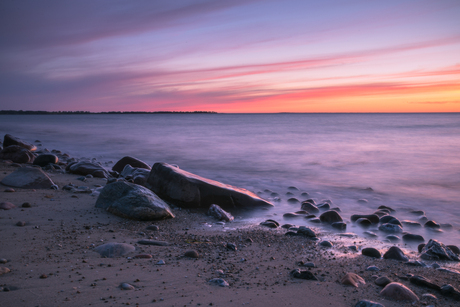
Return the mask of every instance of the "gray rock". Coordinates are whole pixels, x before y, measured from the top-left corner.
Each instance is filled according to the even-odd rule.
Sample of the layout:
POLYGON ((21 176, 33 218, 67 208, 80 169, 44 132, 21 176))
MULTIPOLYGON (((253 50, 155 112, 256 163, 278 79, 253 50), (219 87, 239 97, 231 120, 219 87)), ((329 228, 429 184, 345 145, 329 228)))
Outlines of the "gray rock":
POLYGON ((459 255, 460 255, 460 248, 458 246, 454 245, 447 245, 446 247, 450 249, 454 254, 459 255))
POLYGON ((219 278, 215 278, 208 281, 211 282, 209 283, 215 284, 221 287, 229 287, 229 283, 223 279, 219 278))
POLYGON ((331 206, 330 207, 330 203, 326 202, 323 202, 325 203, 320 204, 317 206, 319 210, 326 211, 324 210, 329 210, 331 206))
POLYGON ((20 167, 10 174, 4 178, 1 182, 4 185, 12 187, 27 189, 50 189, 54 184, 50 177, 40 169, 35 167, 20 167))
POLYGON ((379 230, 384 232, 391 233, 402 233, 403 231, 402 227, 398 225, 387 223, 385 223, 379 226, 379 230))
POLYGON ((124 243, 106 243, 95 248, 94 250, 100 254, 102 258, 111 258, 120 257, 135 251, 135 247, 132 245, 124 243))
POLYGON ((16 207, 15 205, 9 202, 0 202, 0 210, 10 210, 16 207))
POLYGON ((318 244, 320 245, 327 248, 330 248, 334 245, 329 241, 324 240, 326 241, 322 241, 318 244))
POLYGON ((317 206, 313 203, 308 201, 303 201, 301 205, 301 210, 304 210, 308 212, 313 214, 315 213, 319 213, 319 210, 317 206))
POLYGON ((272 204, 260 198, 255 194, 246 190, 201 177, 191 173, 182 170, 166 163, 155 163, 151 171, 147 182, 147 186, 158 195, 162 198, 179 206, 190 208, 206 208, 213 204, 217 204, 224 209, 239 207, 243 208, 260 207, 272 207, 272 204))
POLYGON ((317 237, 316 233, 311 228, 304 226, 300 226, 298 230, 297 229, 297 234, 299 234, 308 237, 317 237))
POLYGON ((423 237, 423 236, 415 234, 407 233, 402 236, 403 241, 414 242, 423 242, 425 241, 423 237))
POLYGON ((167 246, 171 245, 167 242, 163 241, 150 240, 142 239, 144 240, 140 240, 136 243, 143 245, 161 246, 167 246))
POLYGON ((12 145, 19 146, 26 149, 30 151, 36 151, 37 149, 38 148, 34 145, 24 141, 20 139, 9 134, 7 134, 4 136, 3 147, 5 147, 5 148, 12 145))
POLYGON ((13 161, 15 163, 31 163, 34 161, 35 157, 33 153, 26 149, 20 146, 15 145, 11 145, 2 149, 0 152, 0 159, 13 161))
POLYGON ((387 276, 382 276, 378 278, 374 281, 375 284, 379 286, 384 287, 388 284, 392 282, 387 276))
POLYGON ((380 269, 378 267, 374 266, 370 266, 366 268, 366 271, 379 271, 380 269))
POLYGON ((354 273, 349 272, 341 279, 341 283, 344 285, 348 285, 356 287, 360 286, 358 285, 360 284, 365 284, 365 283, 364 279, 360 276, 354 273))
POLYGON ((366 218, 360 218, 354 222, 356 222, 356 224, 357 224, 364 227, 367 227, 372 225, 372 222, 366 218))
POLYGON ((311 271, 305 270, 295 269, 291 271, 290 274, 293 278, 303 279, 310 280, 318 280, 311 271))
POLYGON ((378 224, 380 219, 376 214, 365 215, 355 214, 356 215, 352 215, 350 218, 352 222, 356 222, 358 219, 363 218, 367 219, 373 224, 378 224))
POLYGON ((126 290, 134 290, 135 288, 135 287, 127 283, 121 283, 119 287, 121 288, 119 289, 126 290))
POLYGON ((366 248, 365 247, 362 251, 362 255, 368 256, 371 257, 380 259, 381 257, 381 253, 377 249, 370 247, 366 248))
POLYGON ((367 300, 361 300, 354 306, 357 307, 385 307, 385 306, 379 303, 367 300))
POLYGON ((102 189, 96 202, 96 207, 105 209, 109 212, 118 216, 138 220, 153 220, 169 218, 173 218, 174 215, 168 205, 150 190, 139 185, 121 181, 116 181, 116 182, 108 184, 102 189))
POLYGON ((102 178, 106 178, 110 177, 108 171, 101 166, 97 164, 85 161, 80 161, 82 162, 74 162, 67 165, 66 170, 67 172, 80 175, 84 175, 85 176, 89 174, 93 175, 95 177, 102 178))
POLYGON ((121 159, 115 163, 115 164, 112 168, 112 170, 117 172, 120 173, 122 172, 126 165, 130 165, 133 168, 140 168, 145 169, 150 171, 151 167, 146 163, 136 158, 130 156, 126 156, 121 159))
POLYGON ((446 284, 441 287, 441 294, 445 296, 453 298, 455 300, 460 301, 460 291, 451 285, 450 284, 446 284))
POLYGON ((397 218, 390 215, 386 215, 388 216, 384 216, 380 219, 380 223, 385 224, 383 223, 388 223, 398 225, 402 227, 402 223, 397 218))
POLYGON ((423 262, 419 261, 409 261, 404 263, 407 265, 414 266, 424 267, 428 266, 423 262))
POLYGON ((224 220, 222 221, 230 222, 234 220, 234 218, 231 214, 227 212, 217 205, 213 204, 212 204, 208 210, 207 215, 211 216, 217 219, 218 220, 224 220))
POLYGON ((330 210, 321 214, 319 218, 320 218, 321 222, 324 223, 331 224, 337 222, 343 222, 343 220, 339 213, 336 211, 330 210))
POLYGON ((427 260, 443 260, 460 261, 460 258, 453 252, 442 243, 436 240, 432 239, 430 239, 430 240, 423 248, 421 252, 422 253, 421 258, 427 260))
POLYGON ((384 259, 392 259, 400 261, 404 261, 404 262, 408 261, 408 259, 400 248, 396 246, 392 246, 383 256, 384 259))
POLYGON ((384 289, 380 292, 380 296, 382 296, 389 299, 396 300, 418 301, 419 301, 419 299, 415 293, 407 287, 402 284, 394 282, 390 283, 390 284, 386 285, 384 289))
POLYGON ((391 242, 396 242, 401 240, 398 236, 394 235, 387 235, 386 238, 387 239, 391 242))
POLYGON ((334 228, 341 230, 346 230, 347 224, 343 222, 334 222, 336 223, 332 223, 331 226, 334 228))
POLYGON ((134 183, 144 186, 146 185, 150 172, 149 170, 142 168, 135 168, 131 167, 131 165, 127 164, 124 168, 120 174, 120 177, 124 178, 128 180, 133 180, 134 183))
POLYGON ((427 221, 424 225, 424 227, 438 229, 442 227, 439 224, 432 220, 427 221))
POLYGON ((34 165, 39 165, 37 166, 43 167, 47 166, 49 164, 57 164, 59 159, 58 158, 56 155, 52 154, 42 154, 38 156, 37 156, 33 162, 34 165))
POLYGON ((439 291, 441 290, 441 287, 433 283, 433 282, 426 278, 422 276, 413 276, 408 280, 412 283, 416 285, 425 287, 439 291))

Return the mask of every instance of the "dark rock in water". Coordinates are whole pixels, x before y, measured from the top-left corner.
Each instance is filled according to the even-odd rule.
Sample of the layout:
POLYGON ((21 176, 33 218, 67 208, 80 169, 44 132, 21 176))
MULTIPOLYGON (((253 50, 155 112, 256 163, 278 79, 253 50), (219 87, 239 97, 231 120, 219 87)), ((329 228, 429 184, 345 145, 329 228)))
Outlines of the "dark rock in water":
POLYGON ((208 210, 207 215, 214 217, 219 220, 224 220, 222 221, 230 222, 234 220, 234 218, 231 214, 227 212, 217 205, 213 204, 212 204, 208 210))
POLYGON ((424 243, 422 243, 418 245, 418 252, 421 253, 423 249, 423 247, 427 244, 424 243))
POLYGON ((310 213, 319 213, 319 209, 312 203, 307 201, 303 201, 301 205, 301 209, 306 211, 310 213))
POLYGON ((379 209, 383 209, 391 211, 389 212, 394 212, 396 211, 392 208, 384 205, 382 205, 377 208, 379 209))
POLYGON ((381 253, 377 249, 370 247, 366 248, 365 247, 362 251, 362 255, 364 255, 366 256, 380 259, 381 257, 381 253))
POLYGON ((294 278, 310 280, 318 280, 311 272, 311 271, 306 270, 302 271, 299 269, 295 269, 290 272, 290 275, 294 278))
POLYGON ((391 233, 402 233, 403 231, 402 227, 398 225, 387 223, 386 223, 379 226, 379 230, 384 232, 391 233))
POLYGON ((111 258, 123 256, 131 252, 135 251, 135 247, 132 245, 124 243, 109 243, 98 246, 94 250, 97 252, 103 257, 106 258, 111 258))
POLYGON ((390 215, 387 215, 380 218, 380 223, 388 223, 402 226, 401 222, 397 218, 390 215))
POLYGON ((424 267, 428 266, 423 262, 419 261, 409 261, 404 263, 407 265, 412 266, 424 267))
POLYGON ((392 259, 400 261, 408 261, 408 259, 400 248, 396 246, 392 246, 383 256, 384 259, 392 259))
POLYGON ((424 246, 421 252, 421 258, 427 260, 443 260, 460 261, 460 258, 453 252, 442 243, 436 240, 432 239, 430 239, 428 243, 424 246))
POLYGON ((386 285, 384 289, 380 292, 380 296, 382 296, 389 299, 397 300, 418 301, 419 301, 419 299, 412 290, 411 290, 402 284, 394 282, 390 283, 390 284, 386 285))
POLYGON ((440 228, 440 225, 434 221, 432 220, 427 221, 424 225, 424 227, 432 228, 436 228, 436 229, 440 228))
POLYGON ((375 284, 379 286, 384 287, 388 284, 392 282, 387 276, 382 276, 378 278, 374 281, 375 284))
POLYGON ((418 222, 408 220, 405 220, 401 221, 404 226, 415 227, 421 227, 421 224, 418 222))
POLYGON ((331 224, 332 227, 340 230, 345 230, 347 225, 346 223, 342 222, 335 222, 331 224))
POLYGON ((30 151, 36 151, 37 147, 34 145, 24 141, 20 139, 9 134, 7 134, 4 136, 3 147, 7 148, 6 147, 13 145, 19 146, 26 149, 30 151))
POLYGON ((329 210, 321 214, 319 218, 320 218, 321 222, 325 223, 330 224, 337 222, 343 222, 343 220, 339 213, 336 211, 329 210))
POLYGON ((333 247, 333 244, 331 242, 327 241, 321 241, 319 244, 319 245, 324 247, 329 248, 333 247))
POLYGON ((1 202, 0 205, 0 210, 10 210, 16 207, 15 205, 9 202, 1 202))
POLYGON ((303 197, 308 197, 309 195, 309 193, 307 192, 302 192, 301 195, 303 197))
POLYGON ((312 214, 309 214, 303 217, 306 219, 309 219, 316 218, 316 215, 312 214))
POLYGON ((330 205, 330 204, 325 202, 325 203, 320 204, 317 206, 319 210, 326 211, 324 210, 329 210, 331 206, 330 205))
POLYGON ((442 295, 453 298, 454 299, 458 301, 460 301, 460 291, 451 285, 449 284, 442 286, 440 291, 442 295))
POLYGON ((308 221, 311 223, 319 223, 317 224, 321 223, 321 220, 319 218, 313 218, 308 221))
POLYGON ((423 242, 425 241, 423 237, 423 236, 415 234, 407 233, 402 236, 403 241, 414 242, 423 242))
POLYGON ((94 176, 94 177, 103 178, 108 178, 109 174, 107 170, 106 170, 101 166, 97 164, 89 162, 83 161, 79 162, 74 162, 67 165, 66 170, 67 172, 80 175, 86 175, 90 174, 94 176))
POLYGON ((330 208, 330 210, 334 211, 341 212, 341 209, 338 207, 333 207, 335 208, 330 208))
POLYGON ((308 215, 310 214, 306 211, 304 210, 301 210, 294 212, 299 215, 308 215))
POLYGON ((297 231, 298 234, 308 237, 317 237, 316 233, 310 228, 305 226, 300 226, 298 230, 297 231))
POLYGON ((358 218, 360 219, 356 220, 356 223, 361 226, 366 227, 371 226, 372 224, 372 222, 366 218, 358 218))
POLYGON ((301 202, 296 198, 292 197, 293 198, 290 198, 286 201, 291 204, 296 204, 301 202))
POLYGON ((440 224, 440 227, 446 229, 452 229, 453 227, 453 225, 449 223, 444 223, 440 224))
POLYGON ((117 172, 120 173, 122 172, 126 165, 129 165, 134 168, 140 168, 144 169, 151 170, 151 167, 146 163, 136 158, 130 156, 126 156, 121 159, 115 163, 115 164, 112 168, 112 170, 117 172))
POLYGON ((139 185, 134 184, 122 181, 118 181, 106 185, 100 192, 99 196, 96 202, 96 207, 105 209, 109 212, 118 216, 138 220, 154 220, 175 217, 168 205, 150 190, 139 185))
POLYGON ((22 147, 16 145, 12 145, 2 149, 0 152, 0 159, 13 161, 15 163, 31 163, 34 161, 35 157, 33 153, 26 149, 22 147))
POLYGON ((375 233, 370 231, 365 231, 364 234, 370 237, 377 237, 379 236, 375 233))
POLYGON ((364 279, 360 276, 354 273, 349 272, 341 279, 341 283, 344 285, 349 285, 354 287, 358 287, 360 283, 361 284, 365 284, 365 283, 364 279))
POLYGON ((389 215, 389 212, 385 210, 377 210, 379 211, 375 211, 373 214, 378 216, 379 218, 383 216, 389 215))
POLYGON ((413 276, 408 280, 412 283, 416 285, 425 287, 439 291, 441 290, 441 287, 435 284, 428 279, 422 276, 413 276))
POLYGON ((151 171, 146 185, 154 192, 162 198, 179 206, 190 208, 208 207, 212 204, 216 204, 225 209, 239 207, 243 208, 260 207, 272 207, 272 204, 260 198, 255 194, 246 190, 201 177, 185 171, 165 163, 155 163, 151 171))
POLYGON ((50 189, 55 185, 48 175, 38 168, 34 167, 20 167, 10 174, 4 178, 1 182, 4 185, 12 187, 27 189, 50 189))
POLYGON ((380 223, 379 222, 379 218, 378 216, 374 214, 368 215, 364 215, 354 214, 356 215, 352 215, 350 219, 351 219, 352 222, 356 222, 358 219, 363 218, 368 219, 371 223, 376 224, 380 223))
POLYGON ((280 227, 286 229, 291 229, 289 228, 296 226, 292 224, 284 224, 280 227))
POLYGON ((299 189, 297 187, 291 186, 287 188, 289 189, 287 190, 295 191, 299 191, 299 189))
POLYGON ((298 236, 301 234, 296 233, 298 232, 290 231, 288 231, 284 234, 287 236, 298 236))
POLYGON ((459 255, 460 255, 460 248, 458 246, 452 245, 447 245, 446 247, 451 250, 454 254, 459 255))
POLYGON ((146 169, 142 168, 135 168, 131 167, 131 165, 127 164, 122 171, 119 175, 119 176, 128 180, 133 180, 133 182, 140 185, 145 186, 150 173, 150 171, 146 169))
POLYGON ((420 222, 424 222, 428 221, 428 218, 426 216, 422 216, 418 219, 420 222))
POLYGON ((190 251, 186 251, 184 254, 185 257, 192 258, 199 258, 199 253, 195 250, 188 250, 190 251))
POLYGON ((308 199, 303 202, 308 202, 316 206, 316 201, 313 199, 308 199))
POLYGON ((394 235, 387 235, 386 238, 387 239, 391 242, 395 242, 400 241, 400 238, 398 236, 394 235))
POLYGON ((363 204, 367 204, 368 202, 368 200, 366 199, 361 199, 357 200, 358 203, 363 204))
POLYGON ((171 245, 167 242, 162 241, 148 240, 142 239, 144 240, 140 240, 136 243, 143 245, 160 246, 167 246, 171 245))
POLYGON ((413 210, 409 212, 413 214, 416 215, 425 215, 425 212, 421 210, 413 210))
POLYGON ((267 220, 265 221, 260 223, 260 225, 265 226, 271 228, 277 228, 281 225, 276 221, 272 220, 267 220))
POLYGON ((39 165, 37 166, 43 167, 47 166, 49 164, 57 164, 59 159, 58 158, 56 155, 52 154, 42 154, 38 156, 37 156, 33 162, 34 165, 39 165))
POLYGON ((375 302, 367 300, 361 300, 354 306, 357 307, 386 307, 381 304, 376 302, 375 302))
POLYGON ((283 217, 286 218, 298 218, 302 216, 300 215, 292 212, 288 212, 288 213, 283 214, 283 217))

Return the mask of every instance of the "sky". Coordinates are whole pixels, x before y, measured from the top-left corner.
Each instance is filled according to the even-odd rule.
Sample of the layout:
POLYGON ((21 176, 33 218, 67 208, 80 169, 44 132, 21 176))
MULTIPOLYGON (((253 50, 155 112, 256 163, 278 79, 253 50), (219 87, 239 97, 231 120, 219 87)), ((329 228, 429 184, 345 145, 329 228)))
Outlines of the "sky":
POLYGON ((390 0, 380 1, 358 0, 282 0, 245 1, 201 0, 77 0, 1 0, 0 5, 0 110, 91 111, 213 111, 225 113, 322 112, 460 112, 460 0, 390 0))

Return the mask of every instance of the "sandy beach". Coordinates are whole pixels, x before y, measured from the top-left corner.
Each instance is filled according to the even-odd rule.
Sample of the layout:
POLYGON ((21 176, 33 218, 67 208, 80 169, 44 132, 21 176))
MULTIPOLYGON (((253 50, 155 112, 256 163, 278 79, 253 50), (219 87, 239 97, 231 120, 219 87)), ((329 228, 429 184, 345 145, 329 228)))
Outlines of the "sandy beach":
MULTIPOLYGON (((16 208, 0 211, 1 250, 0 257, 8 262, 0 265, 11 271, 0 276, 0 300, 3 306, 118 306, 122 305, 157 306, 286 306, 294 305, 323 306, 354 306, 359 300, 370 300, 386 306, 456 306, 457 302, 430 289, 412 284, 408 281, 409 274, 425 276, 438 285, 450 284, 459 288, 459 274, 438 271, 430 267, 413 267, 394 260, 377 259, 361 255, 359 250, 369 243, 360 239, 356 241, 357 252, 351 251, 336 239, 333 249, 327 249, 304 237, 288 237, 284 228, 272 229, 261 226, 238 226, 238 221, 224 225, 203 211, 181 209, 173 206, 175 219, 143 222, 124 219, 95 207, 97 196, 86 194, 78 194, 62 190, 35 190, 17 189, 13 192, 6 192, 8 188, 1 185, 1 202, 12 202, 16 208), (409 287, 421 300, 415 303, 389 300, 378 295, 382 288, 373 281, 380 276, 386 276, 409 287), (126 243, 136 246, 135 251, 122 257, 102 258, 93 248, 109 242, 126 243), (366 281, 357 288, 341 284, 341 279, 349 272, 356 273, 366 281), (290 272, 297 268, 311 271, 318 280, 305 280, 291 277, 290 272), (146 239, 168 242, 167 246, 140 245, 137 241, 146 239), (221 278, 228 282, 229 287, 221 287, 210 282, 213 278, 221 278), (184 257, 184 253, 191 250, 198 252, 199 258, 184 257), (131 290, 120 289, 123 282, 134 286, 131 290), (436 300, 424 297, 425 293, 435 294, 436 300), (313 262, 315 267, 306 268, 301 264, 313 262), (379 271, 367 271, 368 266, 377 266, 379 271), (150 225, 157 225, 159 230, 147 230, 150 225), (229 249, 226 243, 234 243, 236 250, 229 249)), ((105 185, 106 179, 89 177, 85 183, 78 180, 78 175, 53 171, 47 173, 60 188, 67 184, 84 185, 92 188, 105 185)), ((19 167, 3 161, 0 165, 0 180, 19 167)))

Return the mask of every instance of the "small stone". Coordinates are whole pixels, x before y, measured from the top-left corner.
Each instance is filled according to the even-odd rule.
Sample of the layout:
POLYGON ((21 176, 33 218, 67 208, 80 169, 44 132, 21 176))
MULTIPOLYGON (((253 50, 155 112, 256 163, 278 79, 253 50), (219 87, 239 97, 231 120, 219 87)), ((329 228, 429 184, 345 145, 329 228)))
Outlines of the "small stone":
POLYGON ((211 282, 209 283, 215 284, 221 287, 229 287, 229 283, 223 279, 219 278, 215 278, 208 281, 211 282))
POLYGON ((100 254, 102 258, 111 258, 123 256, 135 250, 135 247, 132 245, 124 243, 106 243, 95 248, 94 250, 100 254))
POLYGON ((0 205, 0 209, 5 210, 9 210, 15 208, 15 205, 9 202, 1 202, 0 205))
POLYGON ((320 218, 321 222, 324 223, 331 224, 337 222, 343 222, 343 220, 339 213, 336 211, 330 210, 321 214, 319 218, 320 218))
POLYGON ((11 193, 16 191, 12 188, 7 188, 3 191, 6 192, 8 192, 11 193))
POLYGON ((155 231, 159 231, 159 226, 155 225, 151 225, 149 226, 145 229, 155 231))
POLYGON ((441 294, 448 297, 452 297, 454 299, 458 301, 460 301, 460 291, 451 285, 450 284, 446 284, 441 287, 441 294))
POLYGON ((0 258, 0 264, 4 264, 8 262, 8 260, 4 258, 0 258))
POLYGON ((403 241, 414 242, 423 242, 425 241, 423 237, 423 236, 415 234, 407 233, 402 236, 403 241))
POLYGON ((40 275, 40 279, 45 279, 49 277, 45 274, 41 274, 43 275, 40 275))
POLYGON ((400 238, 398 236, 394 235, 387 235, 386 238, 387 239, 391 242, 396 242, 400 241, 400 238))
POLYGON ((5 267, 0 267, 0 275, 2 275, 10 272, 10 269, 5 267))
POLYGON ((331 242, 327 241, 322 241, 318 244, 320 245, 327 248, 331 248, 333 245, 331 242))
POLYGON ((237 247, 234 243, 228 242, 226 246, 228 250, 236 251, 237 249, 237 247))
POLYGON ((277 221, 271 220, 270 219, 260 223, 260 225, 265 226, 271 228, 278 228, 280 225, 277 221))
POLYGON ((16 226, 21 226, 21 227, 26 225, 26 222, 22 221, 18 221, 16 224, 16 226))
POLYGON ((429 293, 424 293, 426 294, 422 294, 422 298, 423 300, 436 301, 437 299, 438 298, 434 295, 429 293))
POLYGON ((385 307, 385 306, 376 302, 371 301, 367 300, 361 300, 354 306, 357 307, 385 307))
POLYGON ((29 208, 33 206, 28 202, 24 202, 22 205, 23 208, 29 208))
POLYGON ((365 231, 364 234, 370 237, 377 237, 379 236, 375 233, 370 231, 365 231))
POLYGON ((306 211, 312 214, 317 213, 319 213, 319 209, 318 208, 314 203, 307 200, 307 201, 302 202, 301 207, 301 209, 306 211))
POLYGON ((184 254, 185 257, 194 258, 199 258, 199 255, 197 251, 195 250, 188 250, 190 251, 186 251, 184 254))
POLYGON ((137 241, 138 244, 145 245, 162 246, 166 246, 171 245, 167 242, 163 241, 149 240, 144 239, 137 241))
POLYGON ((366 271, 379 271, 380 269, 378 267, 374 266, 370 266, 366 268, 366 271))
POLYGON ((165 265, 166 264, 164 260, 160 260, 155 264, 158 265, 165 265))
POLYGON ((416 285, 425 287, 439 291, 441 290, 441 287, 435 284, 430 280, 422 276, 413 276, 408 280, 412 283, 416 285))
POLYGON ((315 231, 308 227, 304 226, 300 226, 298 230, 297 229, 297 234, 305 236, 311 238, 317 237, 315 231))
POLYGON ((362 251, 362 255, 368 256, 371 257, 380 259, 381 257, 381 253, 377 249, 370 247, 366 248, 365 247, 362 251))
POLYGON ((358 219, 363 218, 368 220, 373 224, 378 224, 380 219, 379 218, 376 214, 364 215, 359 214, 355 214, 350 217, 350 218, 352 222, 356 222, 358 219))
POLYGON ((134 286, 127 283, 121 283, 119 287, 123 290, 135 290, 135 287, 134 286))
POLYGON ((346 230, 347 224, 343 222, 335 222, 331 224, 332 227, 339 230, 346 230))
POLYGON ((134 258, 141 259, 149 259, 153 257, 151 254, 137 254, 139 255, 135 255, 134 258))
POLYGON ((290 275, 294 278, 309 280, 318 280, 311 271, 303 270, 303 271, 299 269, 295 269, 290 272, 290 275))
POLYGON ((366 218, 358 218, 360 219, 356 220, 356 224, 357 224, 363 227, 367 227, 372 225, 371 221, 366 218))
POLYGON ((389 299, 398 300, 419 301, 419 299, 412 290, 411 290, 402 284, 394 282, 391 283, 387 285, 386 285, 384 289, 380 292, 380 296, 382 296, 389 299))
POLYGON ((424 225, 424 227, 431 228, 439 229, 441 226, 439 224, 432 220, 427 221, 424 225))
POLYGON ((361 284, 365 284, 365 283, 364 279, 360 276, 354 273, 349 272, 341 279, 341 283, 344 285, 349 285, 354 287, 358 287, 360 283, 361 284))
POLYGON ((384 287, 388 284, 392 282, 387 276, 382 276, 378 278, 374 281, 375 284, 379 286, 384 287))

